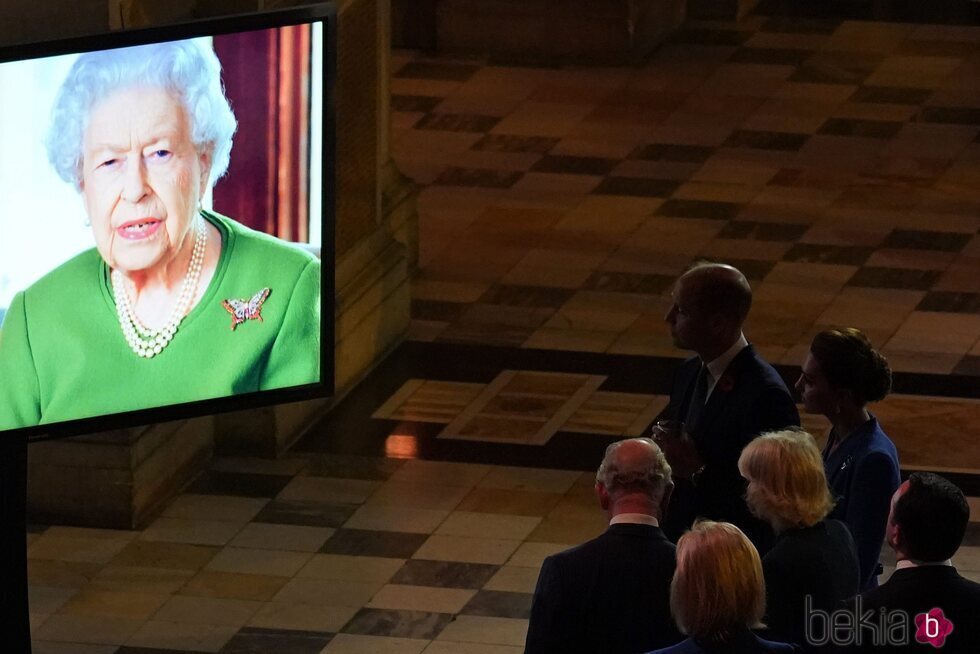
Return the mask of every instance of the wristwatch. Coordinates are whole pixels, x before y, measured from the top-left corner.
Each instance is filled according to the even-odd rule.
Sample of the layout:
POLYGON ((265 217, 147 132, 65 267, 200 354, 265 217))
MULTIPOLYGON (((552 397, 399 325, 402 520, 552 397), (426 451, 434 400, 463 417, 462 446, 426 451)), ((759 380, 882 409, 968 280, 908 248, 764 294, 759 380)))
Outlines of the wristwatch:
POLYGON ((689 480, 693 485, 697 486, 700 479, 706 467, 703 463, 699 468, 690 475, 689 480))

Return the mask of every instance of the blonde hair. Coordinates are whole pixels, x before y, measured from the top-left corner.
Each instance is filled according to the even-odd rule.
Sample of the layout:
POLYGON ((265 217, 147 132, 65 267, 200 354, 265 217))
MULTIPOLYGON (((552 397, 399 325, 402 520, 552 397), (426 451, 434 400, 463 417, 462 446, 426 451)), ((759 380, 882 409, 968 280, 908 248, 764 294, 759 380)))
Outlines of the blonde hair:
POLYGON ((812 526, 825 518, 834 505, 825 474, 822 458, 812 435, 800 429, 789 429, 766 433, 754 439, 743 450, 738 462, 739 471, 749 482, 746 497, 747 504, 754 514, 779 528, 812 526))
POLYGON ((727 522, 699 521, 678 540, 676 553, 677 564, 670 591, 670 606, 677 625, 683 633, 702 640, 717 641, 742 628, 759 626, 765 611, 765 585, 760 558, 756 549, 741 530, 727 522))

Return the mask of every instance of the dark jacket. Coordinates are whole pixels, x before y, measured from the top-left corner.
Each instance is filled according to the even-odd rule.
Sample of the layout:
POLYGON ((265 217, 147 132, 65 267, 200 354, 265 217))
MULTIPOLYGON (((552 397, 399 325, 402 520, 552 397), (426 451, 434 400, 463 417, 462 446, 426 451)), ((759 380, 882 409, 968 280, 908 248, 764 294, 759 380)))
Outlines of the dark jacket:
MULTIPOLYGON (((751 515, 744 500, 746 485, 737 468, 738 459, 744 446, 762 432, 800 425, 800 419, 794 400, 779 374, 756 353, 751 344, 737 354, 716 384, 701 414, 698 424, 686 426, 706 467, 696 485, 686 480, 675 480, 675 489, 663 523, 665 532, 673 542, 691 525, 696 517, 732 522, 744 531, 763 554, 771 544, 773 536, 769 526, 751 515)), ((662 414, 664 418, 683 419, 687 414, 701 362, 697 356, 684 361, 675 374, 669 404, 662 414)))
POLYGON ((769 641, 759 637, 746 629, 725 642, 716 644, 700 642, 692 638, 688 638, 679 644, 674 646, 658 650, 648 654, 761 654, 799 652, 797 648, 790 644, 769 641))
POLYGON ((828 518, 840 520, 846 524, 854 537, 861 573, 861 591, 877 586, 878 565, 892 496, 900 484, 899 463, 895 446, 881 429, 876 418, 872 418, 844 440, 831 455, 830 449, 834 441, 834 434, 829 440, 823 454, 826 475, 831 492, 837 503, 828 518))
POLYGON ((676 564, 674 547, 659 528, 640 524, 616 524, 594 540, 544 559, 533 599, 526 643, 526 654, 571 654, 575 653, 634 654, 676 643, 681 639, 672 619, 669 606, 669 588, 676 564))
POLYGON ((841 521, 825 520, 811 527, 787 530, 779 535, 773 547, 762 560, 767 593, 767 614, 764 621, 769 629, 762 635, 773 640, 799 644, 805 650, 809 649, 805 636, 807 606, 827 612, 834 611, 842 601, 852 598, 859 592, 859 566, 854 542, 848 529, 841 521))

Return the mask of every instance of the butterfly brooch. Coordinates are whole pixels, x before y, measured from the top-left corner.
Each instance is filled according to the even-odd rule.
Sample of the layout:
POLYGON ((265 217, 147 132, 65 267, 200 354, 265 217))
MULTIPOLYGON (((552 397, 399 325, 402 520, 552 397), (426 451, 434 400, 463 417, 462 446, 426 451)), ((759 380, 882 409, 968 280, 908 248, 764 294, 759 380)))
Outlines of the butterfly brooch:
POLYGON ((263 288, 252 296, 250 299, 235 299, 231 298, 222 301, 222 305, 232 316, 231 330, 234 331, 238 325, 250 320, 255 319, 262 321, 261 312, 263 304, 271 292, 271 288, 263 288))

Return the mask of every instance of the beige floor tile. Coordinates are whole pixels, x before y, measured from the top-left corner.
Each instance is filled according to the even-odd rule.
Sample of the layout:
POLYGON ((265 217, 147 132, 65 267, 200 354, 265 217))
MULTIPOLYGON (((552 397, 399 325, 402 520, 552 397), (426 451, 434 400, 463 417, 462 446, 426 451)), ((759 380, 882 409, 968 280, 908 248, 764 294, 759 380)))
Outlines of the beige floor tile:
POLYGON ((884 348, 900 351, 959 354, 963 355, 970 351, 977 341, 977 336, 980 332, 980 315, 913 311, 884 348))
POLYGON ((546 557, 565 550, 575 546, 576 543, 525 542, 516 550, 507 562, 507 565, 522 567, 528 567, 539 568, 546 557))
POLYGON ((307 552, 316 552, 336 530, 331 528, 261 523, 250 523, 243 528, 229 544, 234 547, 307 552))
POLYGON ((238 573, 203 571, 193 577, 179 590, 179 594, 192 596, 263 601, 270 601, 280 589, 288 582, 289 578, 284 576, 257 575, 238 573))
POLYGON ((980 547, 974 546, 964 546, 957 551, 953 558, 953 563, 959 570, 974 572, 980 572, 980 547))
POLYGON ((368 557, 326 554, 317 554, 297 573, 296 578, 349 581, 363 583, 385 584, 404 564, 404 559, 395 559, 379 557, 368 557))
POLYGON ((349 634, 336 634, 321 654, 420 654, 430 642, 426 640, 349 634))
POLYGON ((290 577, 294 575, 308 562, 312 555, 308 552, 295 552, 227 547, 218 552, 204 568, 209 571, 215 571, 250 574, 261 574, 290 577))
POLYGON ((221 625, 191 624, 152 620, 142 625, 138 631, 127 641, 126 646, 159 649, 186 651, 219 652, 238 630, 238 626, 221 625))
POLYGON ((483 464, 477 464, 413 459, 406 461, 388 480, 392 482, 439 483, 455 486, 463 486, 474 487, 489 471, 491 466, 483 464))
POLYGON ((179 518, 161 517, 156 520, 138 536, 141 540, 218 546, 227 544, 244 526, 245 522, 234 522, 179 518))
POLYGON ((365 606, 384 584, 380 582, 360 582, 329 579, 295 578, 285 584, 273 599, 276 603, 326 605, 331 606, 343 606, 357 608, 365 606))
POLYGON ((297 476, 277 495, 278 499, 293 501, 313 501, 331 503, 346 503, 353 504, 362 503, 381 486, 381 482, 362 480, 353 480, 308 476, 297 476))
POLYGON ((561 350, 576 352, 605 352, 614 342, 618 336, 618 332, 581 330, 557 329, 544 327, 537 330, 522 343, 522 347, 527 348, 561 350))
POLYGON ((163 516, 170 518, 202 520, 213 520, 245 523, 256 515, 268 501, 267 499, 212 495, 184 494, 177 497, 163 512, 163 516))
POLYGON ((217 456, 213 458, 209 465, 209 469, 224 472, 231 472, 248 474, 287 475, 296 475, 308 465, 307 457, 291 453, 277 459, 270 459, 246 457, 227 457, 217 456))
POLYGON ((523 646, 526 638, 528 621, 519 619, 459 615, 440 633, 436 640, 448 642, 462 642, 507 645, 517 647, 523 646))
POLYGON ((81 588, 88 585, 104 566, 103 564, 82 562, 71 562, 43 559, 34 559, 29 557, 27 561, 29 583, 35 585, 74 588, 81 588))
POLYGON ((393 584, 388 584, 381 588, 367 605, 372 608, 412 610, 454 614, 460 612, 469 600, 476 594, 476 590, 393 584))
POLYGON ((484 586, 483 590, 525 593, 534 593, 540 568, 511 565, 503 565, 484 586))
POLYGON ((503 564, 520 545, 520 541, 515 539, 481 538, 433 534, 416 552, 412 558, 421 559, 491 564, 503 564))
POLYGON ((274 602, 263 604, 261 609, 250 619, 247 626, 274 629, 338 632, 356 614, 358 609, 353 607, 274 602))
POLYGON ((100 570, 91 581, 87 588, 93 590, 169 595, 174 593, 184 585, 194 574, 193 570, 184 570, 164 568, 120 565, 111 563, 100 570))
POLYGON ((48 613, 40 613, 31 609, 28 616, 29 620, 29 629, 32 634, 52 615, 48 613))
POLYGON ((241 627, 263 606, 263 602, 248 600, 177 595, 170 598, 153 617, 154 620, 184 624, 217 625, 241 627))
POLYGON ((425 534, 432 533, 449 514, 448 510, 425 509, 383 504, 379 505, 374 505, 369 502, 358 509, 344 525, 345 528, 425 534))
POLYGON ((28 589, 28 600, 31 614, 46 615, 54 613, 79 592, 79 589, 66 587, 48 586, 29 584, 28 589))
POLYGON ((552 470, 536 468, 526 468, 503 466, 496 466, 479 482, 478 487, 523 491, 530 491, 563 494, 569 490, 578 477, 580 473, 575 471, 552 470))
POLYGON ((366 506, 408 507, 422 509, 452 510, 463 498, 470 489, 466 486, 453 486, 441 483, 421 482, 406 482, 395 480, 389 480, 374 493, 367 502, 366 506))
POLYGON ((457 510, 480 513, 495 513, 535 517, 541 517, 547 514, 561 500, 561 494, 489 488, 476 488, 461 502, 457 510))
POLYGON ((94 590, 84 589, 76 594, 59 609, 59 614, 66 615, 83 615, 87 616, 139 620, 146 620, 151 616, 169 599, 169 595, 116 591, 94 590))
POLYGON ((49 530, 34 542, 28 549, 28 558, 57 560, 67 562, 102 564, 107 563, 126 548, 132 538, 137 535, 131 531, 128 539, 65 535, 59 531, 53 532, 49 530))
POLYGON ((490 513, 480 513, 465 511, 455 511, 436 529, 435 533, 442 535, 512 539, 523 540, 541 521, 541 517, 509 515, 490 513))
POLYGON ((142 624, 142 620, 85 615, 76 615, 56 614, 50 616, 32 636, 39 640, 87 644, 121 645, 128 640, 142 624))
POLYGON ((555 330, 571 330, 588 331, 602 333, 610 332, 615 333, 625 330, 641 315, 634 311, 619 311, 569 307, 562 307, 545 323, 544 328, 555 330))

